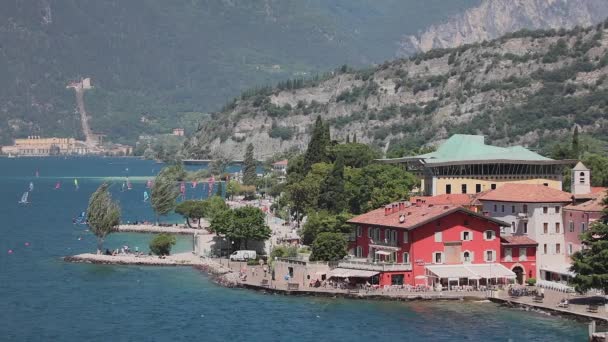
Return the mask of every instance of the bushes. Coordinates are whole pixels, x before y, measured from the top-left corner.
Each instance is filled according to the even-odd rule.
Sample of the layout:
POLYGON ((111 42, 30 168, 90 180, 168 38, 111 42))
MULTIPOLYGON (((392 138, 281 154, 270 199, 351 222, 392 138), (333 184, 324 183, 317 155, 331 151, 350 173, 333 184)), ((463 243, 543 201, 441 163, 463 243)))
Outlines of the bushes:
POLYGON ((273 123, 273 125, 269 133, 270 138, 278 138, 282 140, 290 140, 293 136, 294 132, 292 128, 287 127, 279 126, 273 123))
POLYGON ((170 255, 171 248, 176 244, 176 239, 173 235, 162 233, 164 234, 159 234, 150 242, 149 247, 150 251, 154 254, 160 256, 170 255))
POLYGON ((526 283, 530 286, 534 286, 536 283, 536 278, 532 277, 533 278, 528 278, 526 281, 526 283))

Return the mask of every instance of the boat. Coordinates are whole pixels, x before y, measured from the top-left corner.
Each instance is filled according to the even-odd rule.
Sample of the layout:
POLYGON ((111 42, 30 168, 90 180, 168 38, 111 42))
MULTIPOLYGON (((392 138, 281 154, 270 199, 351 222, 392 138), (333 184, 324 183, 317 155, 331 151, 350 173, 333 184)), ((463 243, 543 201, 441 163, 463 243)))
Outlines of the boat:
POLYGON ((144 198, 144 202, 147 202, 149 198, 149 196, 147 192, 148 191, 144 191, 143 196, 144 198))
POLYGON ((132 185, 129 179, 127 177, 127 188, 128 190, 132 190, 132 185))
POLYGON ((34 187, 34 183, 32 182, 30 182, 29 185, 29 190, 30 192, 33 191, 34 187))
POLYGON ((28 203, 29 192, 25 191, 27 192, 24 192, 22 196, 20 201, 17 203, 22 204, 28 204, 29 202, 28 203))
POLYGON ((75 179, 74 180, 75 189, 78 190, 79 188, 78 181, 79 180, 75 179))
POLYGON ((61 188, 61 183, 59 182, 57 182, 55 186, 55 188, 56 190, 61 188))
POLYGON ((127 183, 123 182, 121 187, 121 191, 124 192, 126 189, 126 184, 127 183))
POLYGON ((77 224, 86 224, 86 213, 84 210, 78 217, 73 220, 74 223, 77 224))

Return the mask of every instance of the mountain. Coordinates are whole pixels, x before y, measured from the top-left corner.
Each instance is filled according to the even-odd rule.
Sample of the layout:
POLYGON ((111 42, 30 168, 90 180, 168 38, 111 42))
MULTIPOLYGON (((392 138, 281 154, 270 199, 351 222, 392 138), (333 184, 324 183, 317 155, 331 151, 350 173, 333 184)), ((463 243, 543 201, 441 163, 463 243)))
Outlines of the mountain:
POLYGON ((203 112, 218 110, 225 100, 256 84, 273 84, 278 80, 312 75, 342 64, 363 66, 393 57, 402 34, 410 34, 477 4, 478 0, 350 0, 75 0, 11 0, 0 3, 0 87, 0 144, 9 142, 11 138, 32 135, 82 136, 74 93, 65 87, 71 82, 89 76, 94 88, 84 94, 93 132, 107 133, 109 140, 133 143, 139 135, 166 132, 177 125, 193 131, 203 112))
POLYGON ((608 139, 608 21, 593 27, 555 30, 519 31, 488 42, 465 45, 451 49, 436 49, 405 59, 398 59, 367 70, 354 70, 344 67, 318 78, 283 82, 272 88, 262 88, 244 93, 227 105, 224 111, 213 114, 211 119, 204 121, 184 149, 185 157, 207 157, 217 155, 241 157, 247 143, 253 143, 257 158, 265 158, 275 153, 292 149, 304 149, 308 141, 310 128, 318 114, 331 123, 332 139, 343 140, 356 134, 358 141, 376 145, 392 155, 446 138, 455 133, 485 134, 492 143, 500 145, 515 143, 535 147, 542 147, 569 134, 575 125, 582 131, 600 139, 608 139))
POLYGON ((399 54, 408 56, 414 52, 430 50, 434 48, 450 48, 496 38, 510 32, 527 29, 572 28, 576 26, 588 26, 598 23, 608 16, 608 1, 604 0, 483 0, 482 3, 461 13, 438 25, 433 25, 417 35, 407 35, 402 39, 399 54))

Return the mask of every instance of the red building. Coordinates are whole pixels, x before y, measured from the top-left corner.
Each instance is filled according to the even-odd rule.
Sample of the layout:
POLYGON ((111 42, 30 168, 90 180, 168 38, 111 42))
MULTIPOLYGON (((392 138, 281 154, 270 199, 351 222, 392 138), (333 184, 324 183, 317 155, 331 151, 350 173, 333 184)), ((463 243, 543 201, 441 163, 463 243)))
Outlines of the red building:
POLYGON ((564 207, 563 214, 565 246, 566 246, 566 260, 569 264, 571 255, 576 252, 581 250, 582 246, 580 239, 580 234, 586 231, 593 222, 603 219, 604 211, 606 207, 603 203, 604 198, 608 195, 605 188, 591 188, 591 193, 583 195, 575 195, 575 203, 564 207))
POLYGON ((536 273, 536 250, 539 243, 526 236, 515 235, 511 236, 501 236, 501 264, 513 271, 516 275, 516 282, 519 284, 523 284, 526 279, 535 277, 536 273))
POLYGON ((356 226, 350 244, 353 261, 340 263, 339 267, 376 271, 379 285, 418 285, 425 284, 432 285, 440 282, 444 285, 497 282, 501 279, 514 278, 515 274, 500 264, 501 258, 500 227, 510 225, 456 205, 411 204, 407 202, 400 202, 355 217, 348 222, 356 226))

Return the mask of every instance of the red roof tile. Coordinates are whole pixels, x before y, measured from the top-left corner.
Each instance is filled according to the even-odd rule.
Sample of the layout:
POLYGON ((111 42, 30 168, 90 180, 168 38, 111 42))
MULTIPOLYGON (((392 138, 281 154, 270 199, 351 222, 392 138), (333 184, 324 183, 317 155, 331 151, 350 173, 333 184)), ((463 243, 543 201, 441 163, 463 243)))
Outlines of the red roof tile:
POLYGON ((571 202, 572 195, 569 193, 551 188, 543 185, 525 184, 519 184, 509 183, 501 186, 494 190, 488 192, 477 199, 482 201, 487 200, 492 201, 515 202, 529 202, 543 203, 566 202, 571 202))
POLYGON ((281 160, 274 163, 271 165, 288 165, 288 161, 286 158, 285 160, 281 160))
POLYGON ((501 236, 501 244, 504 245, 538 245, 538 243, 534 240, 526 236, 518 235, 514 236, 501 236))
POLYGON ((496 223, 503 226, 510 226, 509 224, 468 210, 460 206, 450 205, 425 205, 419 206, 411 205, 400 210, 398 204, 393 209, 380 208, 352 218, 348 222, 354 224, 365 224, 390 227, 395 227, 408 229, 412 229, 437 219, 459 211, 496 223), (405 219, 403 223, 399 222, 402 215, 405 219), (387 215, 385 210, 393 210, 387 215))
POLYGON ((443 205, 471 205, 473 201, 473 196, 466 194, 441 194, 443 195, 429 196, 416 196, 410 198, 410 202, 413 204, 420 202, 424 204, 443 205))

